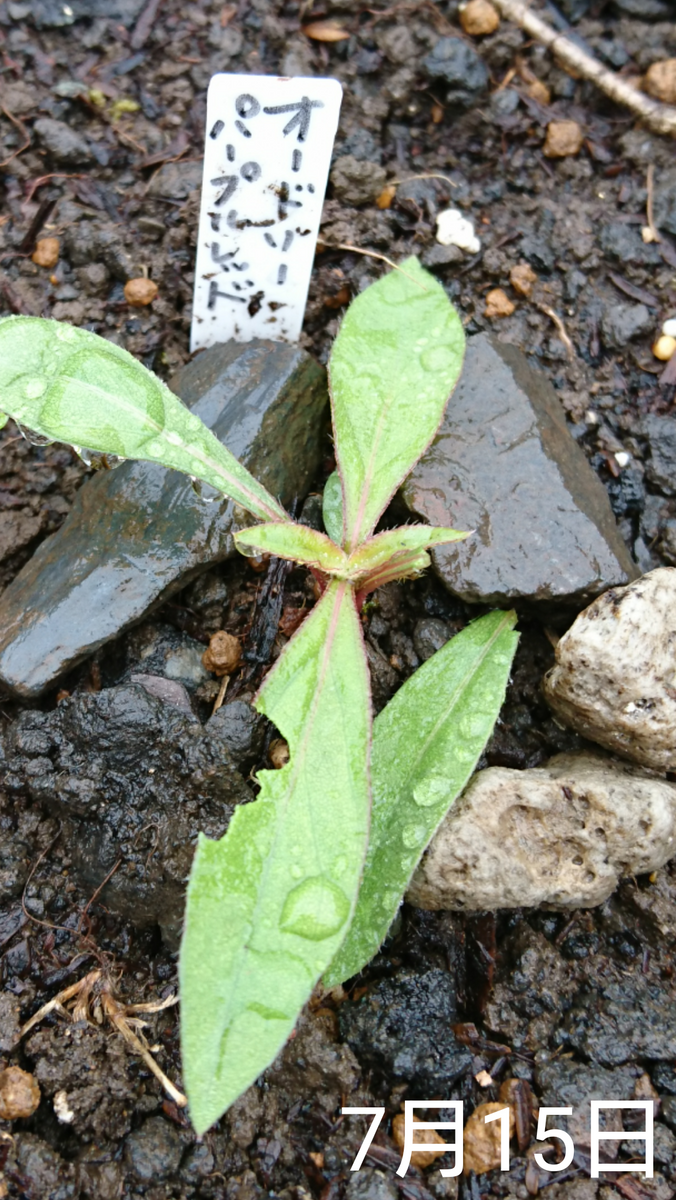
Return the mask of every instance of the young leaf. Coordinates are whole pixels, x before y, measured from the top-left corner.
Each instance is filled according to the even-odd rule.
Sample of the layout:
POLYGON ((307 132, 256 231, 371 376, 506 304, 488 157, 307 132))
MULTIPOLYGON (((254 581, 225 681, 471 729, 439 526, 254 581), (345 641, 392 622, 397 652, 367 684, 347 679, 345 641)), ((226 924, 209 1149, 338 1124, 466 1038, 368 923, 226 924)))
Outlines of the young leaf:
POLYGON ((294 639, 286 647, 261 689, 257 707, 275 723, 290 744, 290 762, 280 770, 259 772, 262 789, 256 802, 237 808, 224 838, 217 842, 200 838, 190 878, 180 963, 183 1064, 192 1120, 197 1132, 204 1132, 273 1059, 292 1030, 299 1011, 344 938, 355 904, 368 836, 370 797, 368 775, 370 720, 369 688, 360 625, 350 585, 333 581, 294 639))
POLYGON ((349 579, 359 587, 363 587, 373 579, 372 587, 381 586, 383 569, 387 569, 390 577, 400 577, 409 571, 414 572, 429 565, 429 557, 425 552, 427 548, 467 538, 471 534, 448 528, 437 528, 420 525, 411 525, 385 531, 368 539, 351 554, 348 561, 349 579))
POLYGON ((0 320, 0 402, 4 411, 38 434, 116 456, 158 462, 198 477, 216 488, 262 520, 289 520, 282 507, 163 383, 122 348, 86 330, 40 318, 18 316, 0 320))
POLYGON ((334 986, 357 973, 374 956, 387 933, 411 877, 429 841, 451 805, 469 779, 496 720, 503 700, 518 636, 513 631, 517 614, 497 611, 476 620, 438 651, 404 684, 374 722, 372 762, 373 809, 370 841, 356 913, 346 938, 323 979, 326 986, 334 986))
POLYGON ((7 423, 9 419, 9 416, 3 412, 0 411, 0 429, 2 429, 7 423))
POLYGON ((284 523, 272 523, 262 524, 245 529, 235 534, 236 548, 246 556, 267 553, 317 568, 329 574, 346 574, 348 561, 346 553, 325 535, 307 526, 288 521, 284 523))
POLYGON ((331 353, 329 371, 336 453, 343 489, 344 511, 343 545, 350 552, 370 534, 393 493, 431 441, 460 372, 464 350, 464 334, 461 322, 440 284, 422 269, 416 258, 408 258, 399 269, 384 276, 355 299, 347 311, 331 353))

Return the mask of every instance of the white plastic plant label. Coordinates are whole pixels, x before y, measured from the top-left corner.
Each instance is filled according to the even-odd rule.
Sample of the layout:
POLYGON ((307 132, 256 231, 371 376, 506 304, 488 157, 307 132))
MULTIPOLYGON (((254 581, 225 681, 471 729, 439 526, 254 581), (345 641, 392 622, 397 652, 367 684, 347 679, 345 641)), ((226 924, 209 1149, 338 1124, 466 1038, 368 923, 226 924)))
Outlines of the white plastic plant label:
POLYGON ((256 337, 296 342, 301 331, 320 218, 343 91, 338 80, 223 74, 213 76, 208 89, 204 169, 198 236, 191 342, 192 351, 232 339, 244 342, 256 337))

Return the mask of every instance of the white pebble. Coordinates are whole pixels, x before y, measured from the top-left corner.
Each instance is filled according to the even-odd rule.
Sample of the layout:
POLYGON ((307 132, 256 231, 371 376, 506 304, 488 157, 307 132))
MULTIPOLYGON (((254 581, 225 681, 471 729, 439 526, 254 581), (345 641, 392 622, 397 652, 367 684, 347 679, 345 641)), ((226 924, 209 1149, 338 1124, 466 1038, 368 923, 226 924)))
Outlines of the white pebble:
POLYGON ((436 240, 441 244, 447 246, 454 245, 461 249, 473 254, 478 253, 481 247, 481 243, 475 233, 473 223, 462 215, 457 209, 447 209, 439 213, 436 220, 437 227, 436 240))
POLYGON ((632 457, 625 451, 617 452, 614 456, 617 463, 620 468, 624 468, 627 467, 632 457))
POLYGON ((676 318, 671 318, 666 320, 665 320, 662 326, 662 334, 666 336, 676 338, 676 318))

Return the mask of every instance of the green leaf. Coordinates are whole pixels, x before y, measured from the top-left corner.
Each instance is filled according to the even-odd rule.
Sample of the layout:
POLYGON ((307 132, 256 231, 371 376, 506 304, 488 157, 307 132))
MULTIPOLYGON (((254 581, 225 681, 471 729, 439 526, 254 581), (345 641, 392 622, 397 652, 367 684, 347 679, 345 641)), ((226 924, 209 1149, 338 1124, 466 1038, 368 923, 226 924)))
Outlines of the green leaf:
POLYGON ((356 913, 346 938, 323 979, 327 987, 334 986, 360 971, 377 951, 385 937, 421 855, 452 803, 467 783, 496 721, 504 696, 518 637, 512 630, 517 620, 515 612, 493 612, 471 623, 411 676, 374 722, 372 764, 373 806, 371 836, 356 913))
POLYGON ((425 552, 427 548, 467 538, 471 534, 448 528, 438 528, 422 525, 411 525, 388 530, 369 538, 350 555, 348 562, 348 576, 358 588, 368 587, 369 591, 392 578, 398 578, 425 568, 430 562, 429 557, 425 552))
POLYGON ((49 438, 117 456, 157 462, 195 476, 212 485, 262 520, 289 520, 283 509, 189 409, 155 376, 123 349, 88 331, 42 318, 18 316, 0 320, 0 400, 3 410, 26 427, 49 438))
POLYGON ((267 553, 317 568, 329 574, 346 575, 348 559, 344 551, 325 535, 307 526, 292 522, 259 524, 235 534, 237 549, 246 556, 267 553))
POLYGON ((292 757, 282 770, 259 772, 262 789, 257 801, 237 808, 224 838, 217 842, 200 838, 190 878, 180 964, 183 1065, 192 1121, 199 1133, 205 1131, 273 1059, 292 1030, 299 1011, 344 938, 356 901, 368 834, 370 800, 368 774, 370 724, 369 688, 360 625, 350 585, 333 581, 265 681, 257 704, 288 740, 292 757))
POLYGON ((9 419, 9 415, 3 412, 0 412, 0 429, 2 429, 7 423, 9 419))
POLYGON ((334 471, 329 476, 324 487, 323 500, 323 520, 326 531, 330 538, 337 544, 342 544, 343 538, 343 509, 342 486, 338 472, 334 471))
POLYGON ((384 276, 354 300, 347 311, 331 353, 329 371, 337 462, 342 480, 345 511, 344 547, 351 551, 371 533, 390 498, 433 438, 460 372, 464 350, 464 334, 461 322, 440 284, 422 269, 416 258, 409 258, 398 269, 384 276))

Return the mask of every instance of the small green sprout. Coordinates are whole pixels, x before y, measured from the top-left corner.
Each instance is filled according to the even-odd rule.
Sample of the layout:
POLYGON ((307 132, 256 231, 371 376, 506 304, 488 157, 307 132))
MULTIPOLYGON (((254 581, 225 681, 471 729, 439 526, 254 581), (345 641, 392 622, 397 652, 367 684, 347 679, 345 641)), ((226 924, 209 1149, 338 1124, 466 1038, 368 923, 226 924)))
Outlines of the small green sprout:
POLYGON ((290 746, 290 760, 281 770, 259 772, 260 792, 255 802, 239 807, 219 842, 200 836, 190 876, 180 962, 180 987, 183 1065, 192 1121, 199 1133, 205 1131, 276 1057, 319 978, 331 987, 359 971, 379 949, 428 841, 474 769, 500 709, 516 644, 514 613, 492 613, 472 623, 418 670, 373 723, 368 673, 359 612, 366 595, 390 580, 413 576, 429 565, 429 549, 470 536, 452 529, 412 525, 376 533, 377 524, 392 497, 436 433, 461 368, 464 349, 463 327, 441 286, 412 258, 363 292, 349 308, 331 353, 329 375, 337 471, 325 485, 324 534, 292 521, 278 503, 159 380, 120 348, 90 333, 43 319, 16 317, 0 321, 0 403, 5 413, 37 433, 107 454, 162 463, 203 480, 231 498, 260 522, 235 536, 244 555, 273 554, 308 566, 320 581, 324 593, 263 682, 255 706, 275 724, 290 746))

